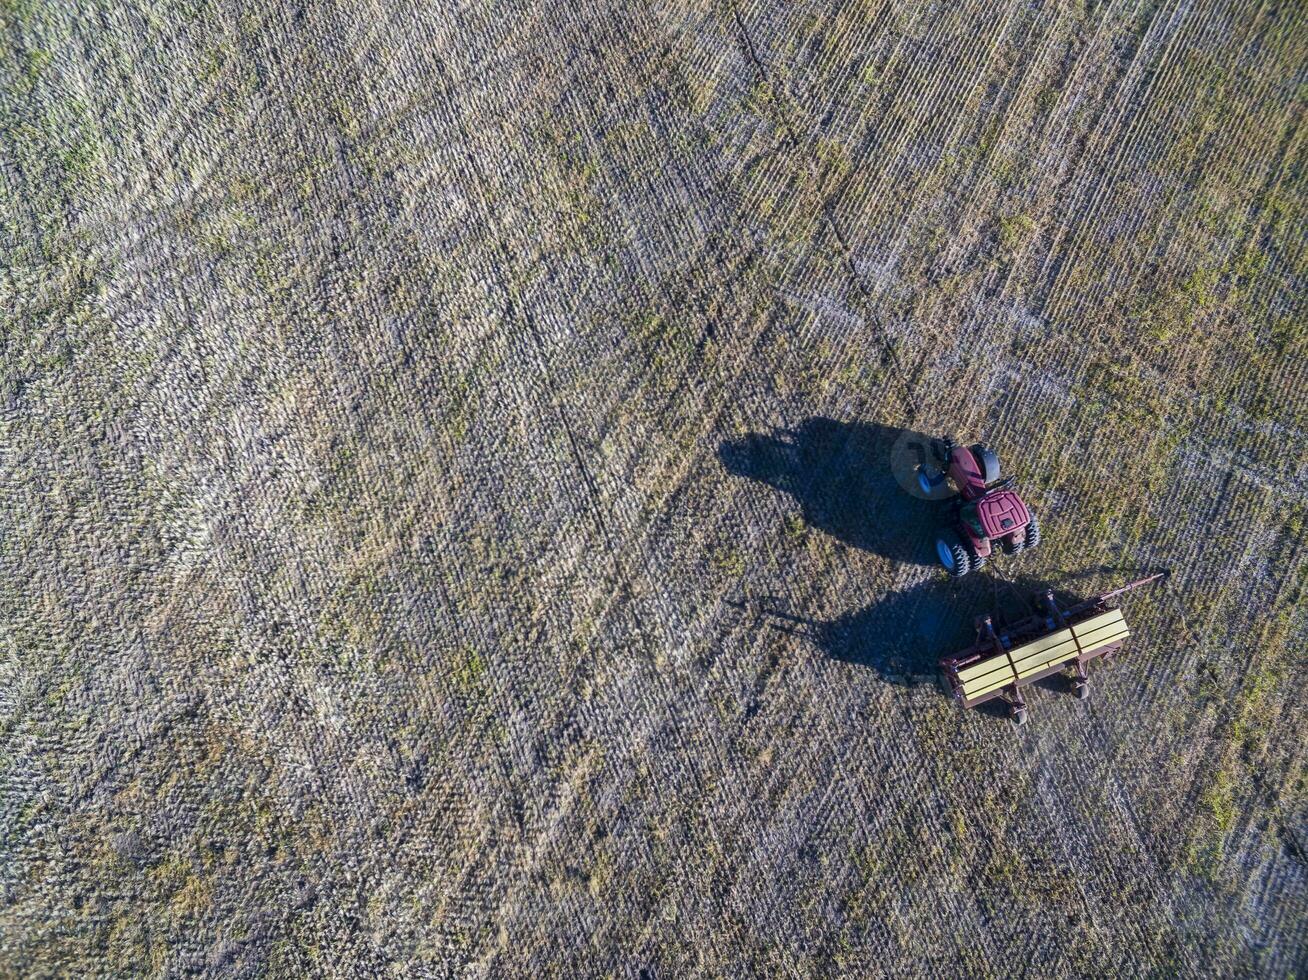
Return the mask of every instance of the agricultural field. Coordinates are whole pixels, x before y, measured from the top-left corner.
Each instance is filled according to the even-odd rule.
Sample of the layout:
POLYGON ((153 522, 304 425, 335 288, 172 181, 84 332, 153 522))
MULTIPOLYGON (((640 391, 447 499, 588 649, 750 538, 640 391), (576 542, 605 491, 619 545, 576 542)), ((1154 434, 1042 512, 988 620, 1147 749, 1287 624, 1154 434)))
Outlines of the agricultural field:
POLYGON ((0 0, 0 976, 538 977, 1303 976, 1308 970, 1308 605, 1307 8, 1296 0, 429 2, 0 0), (1171 579, 1122 600, 1134 634, 1079 702, 1055 683, 1029 688, 1029 724, 956 707, 936 686, 935 659, 968 644, 975 615, 1048 587, 1085 598, 1161 568, 1171 579), (953 581, 934 563, 930 507, 901 487, 906 447, 945 433, 992 444, 1043 521, 1042 547, 953 581))

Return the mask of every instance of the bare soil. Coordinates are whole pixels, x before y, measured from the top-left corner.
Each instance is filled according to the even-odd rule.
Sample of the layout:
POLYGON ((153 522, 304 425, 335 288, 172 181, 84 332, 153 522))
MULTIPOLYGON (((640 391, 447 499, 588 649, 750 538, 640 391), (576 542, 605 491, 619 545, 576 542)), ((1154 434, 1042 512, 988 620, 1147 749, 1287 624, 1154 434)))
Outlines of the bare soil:
POLYGON ((1304 314, 1307 15, 1299 2, 1104 0, 1013 2, 295 3, 0 0, 0 974, 8 976, 1288 976, 1308 972, 1308 824, 1303 677, 1308 639, 1308 330, 1304 314), (1172 581, 1123 602, 1134 635, 1079 702, 1055 683, 1031 689, 1029 725, 957 709, 934 685, 934 660, 968 642, 973 616, 1048 586, 1085 597, 1166 566, 1172 581), (1043 546, 955 583, 932 565, 931 510, 896 478, 904 445, 945 432, 991 444, 1043 521, 1043 546))

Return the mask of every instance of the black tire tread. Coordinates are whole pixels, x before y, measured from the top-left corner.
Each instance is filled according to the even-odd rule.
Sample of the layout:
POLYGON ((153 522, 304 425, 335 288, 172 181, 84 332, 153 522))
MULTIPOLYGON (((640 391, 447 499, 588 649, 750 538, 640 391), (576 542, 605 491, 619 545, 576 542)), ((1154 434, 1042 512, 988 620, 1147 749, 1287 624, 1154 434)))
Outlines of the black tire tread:
POLYGON ((946 542, 954 558, 955 564, 954 569, 945 569, 951 578, 960 578, 968 574, 972 569, 971 557, 965 547, 953 531, 945 531, 939 537, 946 542))
POLYGON ((1039 546, 1041 539, 1040 525, 1036 516, 1032 511, 1029 516, 1029 521, 1026 528, 1024 543, 1024 550, 1028 550, 1039 546))
POLYGON ((979 443, 969 447, 978 464, 981 469, 984 481, 988 485, 998 480, 1001 475, 1001 471, 997 455, 987 447, 979 443))

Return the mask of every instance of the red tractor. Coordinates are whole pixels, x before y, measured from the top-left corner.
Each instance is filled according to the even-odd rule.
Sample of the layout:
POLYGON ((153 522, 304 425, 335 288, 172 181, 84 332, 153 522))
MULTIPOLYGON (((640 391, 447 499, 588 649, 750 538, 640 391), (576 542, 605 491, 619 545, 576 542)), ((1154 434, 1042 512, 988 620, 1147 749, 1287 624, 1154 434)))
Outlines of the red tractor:
POLYGON ((948 527, 938 535, 936 545, 939 560, 951 577, 960 577, 983 566, 999 547, 1008 556, 1039 545, 1040 531, 1035 515, 1012 488, 1013 477, 1001 480, 997 454, 981 444, 963 447, 946 438, 941 444, 943 471, 932 474, 924 466, 918 473, 919 486, 924 493, 934 498, 940 498, 939 487, 952 482, 948 527))

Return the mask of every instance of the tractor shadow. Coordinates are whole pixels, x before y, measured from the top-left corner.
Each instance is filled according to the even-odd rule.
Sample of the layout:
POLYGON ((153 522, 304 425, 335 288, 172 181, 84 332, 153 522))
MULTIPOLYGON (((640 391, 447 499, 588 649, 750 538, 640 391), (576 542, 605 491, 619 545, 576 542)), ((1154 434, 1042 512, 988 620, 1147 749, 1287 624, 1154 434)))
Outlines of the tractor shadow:
POLYGON ((923 496, 914 485, 916 467, 926 460, 934 440, 920 433, 893 426, 810 417, 795 428, 747 435, 743 439, 722 443, 717 454, 727 472, 767 484, 791 496, 799 506, 804 521, 845 544, 903 563, 926 565, 935 563, 934 532, 939 527, 939 505, 923 496))

